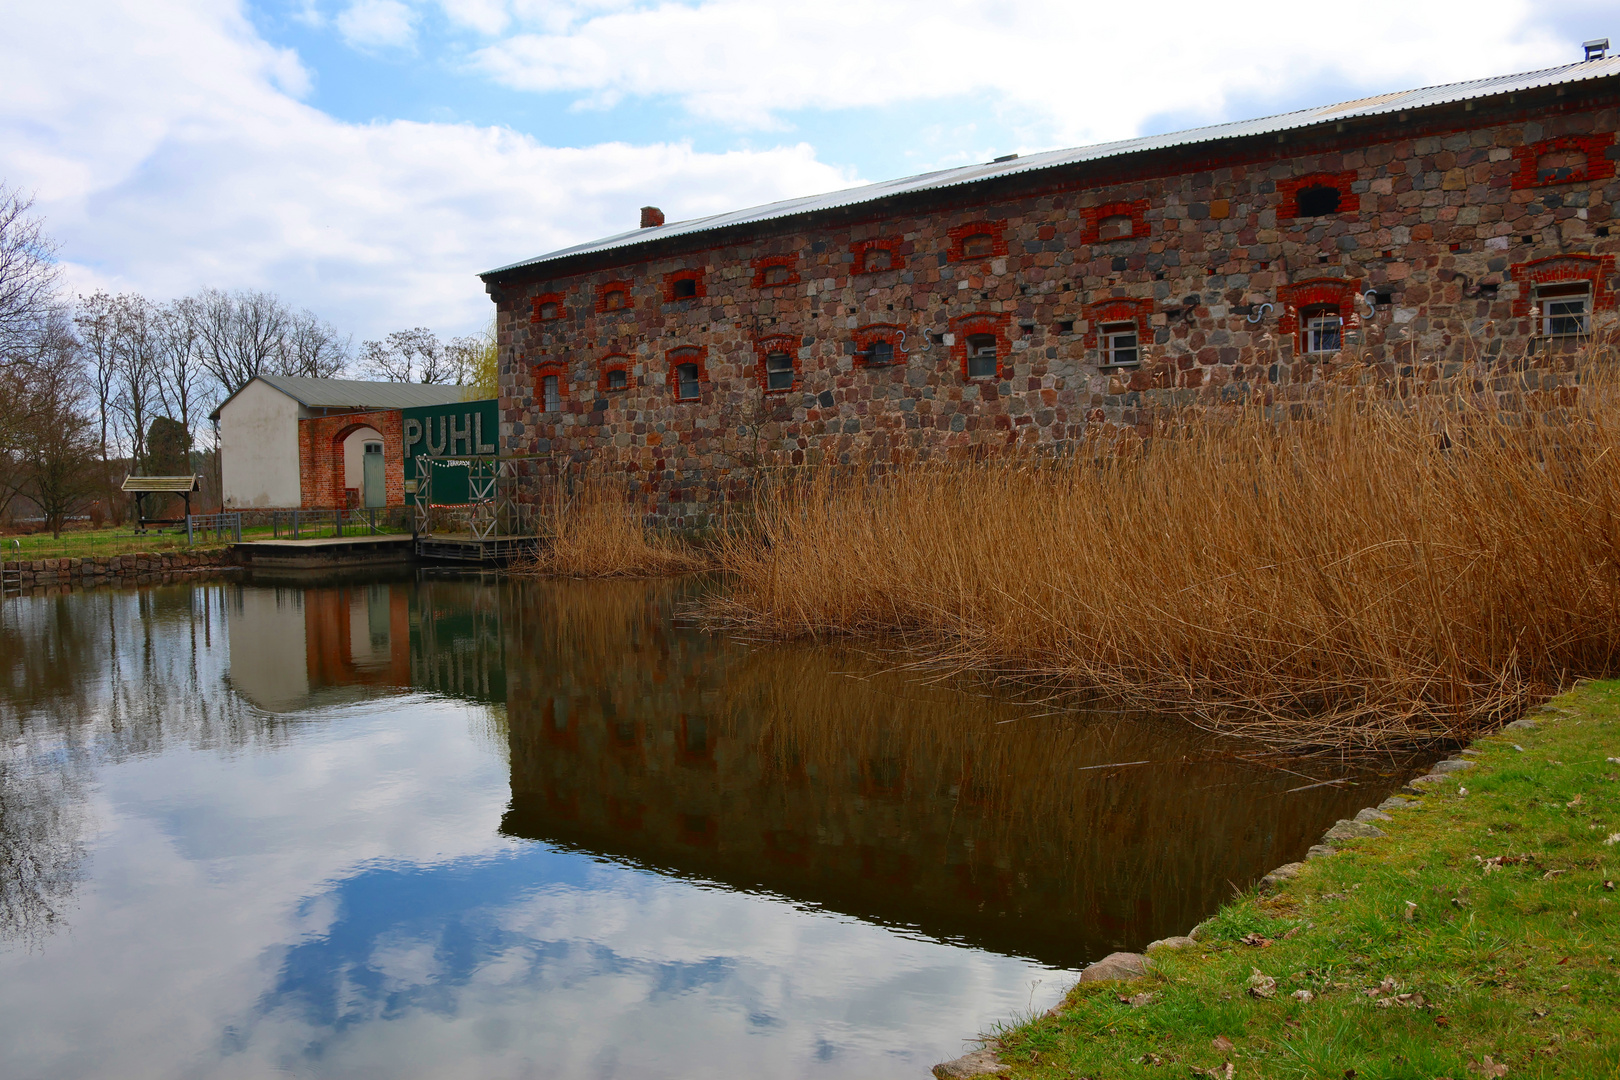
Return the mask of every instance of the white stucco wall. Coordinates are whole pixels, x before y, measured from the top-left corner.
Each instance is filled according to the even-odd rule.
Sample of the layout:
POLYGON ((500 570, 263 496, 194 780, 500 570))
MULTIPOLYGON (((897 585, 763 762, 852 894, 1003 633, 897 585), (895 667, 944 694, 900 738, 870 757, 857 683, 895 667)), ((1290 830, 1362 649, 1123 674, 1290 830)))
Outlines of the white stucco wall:
POLYGON ((301 503, 298 436, 299 402, 263 382, 251 382, 219 411, 219 429, 223 502, 227 509, 298 507, 301 503))
POLYGON ((363 465, 364 443, 369 442, 383 442, 383 434, 367 426, 356 431, 346 438, 344 444, 345 478, 345 487, 360 490, 363 485, 363 465))

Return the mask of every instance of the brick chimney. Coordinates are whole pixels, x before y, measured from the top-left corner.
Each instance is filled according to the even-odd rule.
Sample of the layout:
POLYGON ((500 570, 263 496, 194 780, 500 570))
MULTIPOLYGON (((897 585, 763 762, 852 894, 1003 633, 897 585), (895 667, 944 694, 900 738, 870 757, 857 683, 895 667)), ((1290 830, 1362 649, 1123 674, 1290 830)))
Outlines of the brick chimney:
POLYGON ((664 214, 659 208, 651 206, 641 207, 640 228, 647 228, 664 225, 665 220, 664 214))

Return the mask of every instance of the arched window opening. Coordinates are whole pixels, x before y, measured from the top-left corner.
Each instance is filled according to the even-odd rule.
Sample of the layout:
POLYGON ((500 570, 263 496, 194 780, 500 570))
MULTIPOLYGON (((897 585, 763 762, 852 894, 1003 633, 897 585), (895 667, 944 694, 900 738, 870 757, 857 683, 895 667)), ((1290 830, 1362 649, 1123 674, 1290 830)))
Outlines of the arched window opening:
POLYGON ((610 370, 607 374, 607 390, 612 391, 620 391, 626 389, 628 385, 628 374, 623 368, 610 370))
POLYGON ((994 334, 972 334, 966 338, 967 358, 967 374, 969 378, 985 378, 994 377, 997 372, 997 342, 994 334))
POLYGON ((688 277, 675 280, 670 294, 677 300, 694 298, 697 294, 697 282, 695 278, 688 277))
POLYGON ((865 253, 864 270, 868 272, 878 272, 893 269, 894 261, 892 252, 886 248, 872 248, 865 253))
POLYGON ((1301 315, 1301 324, 1304 337, 1304 351, 1309 354, 1317 354, 1337 352, 1342 348, 1343 330, 1342 318, 1338 309, 1330 306, 1319 306, 1306 309, 1301 315))
POLYGON ((882 366, 894 363, 895 353, 893 343, 885 340, 872 341, 865 351, 865 361, 868 366, 882 366))
POLYGON ((784 351, 774 351, 767 354, 765 362, 766 378, 766 390, 772 392, 788 391, 792 389, 794 378, 793 360, 791 355, 784 351))
POLYGON ((963 238, 961 249, 963 258, 969 259, 990 257, 994 250, 994 239, 989 233, 976 233, 963 238))
POLYGON ((604 297, 603 305, 605 310, 610 311, 622 310, 628 306, 628 296, 624 290, 615 289, 607 292, 604 297))
POLYGON ((539 307, 538 313, 541 320, 545 320, 558 318, 561 314, 561 305, 556 301, 545 301, 539 307))
POLYGON ((1119 214, 1102 218, 1098 225, 1098 236, 1100 241, 1108 241, 1129 238, 1133 236, 1133 223, 1131 217, 1125 214, 1119 214))
POLYGON ((1577 148, 1568 148, 1550 151, 1539 156, 1536 165, 1536 177, 1538 182, 1553 183, 1582 180, 1586 179, 1588 164, 1588 157, 1585 151, 1577 148))
POLYGON ((694 400, 701 397, 700 371, 698 363, 690 362, 678 364, 675 369, 677 388, 677 397, 681 400, 694 400))
POLYGON ((542 400, 543 411, 550 413, 561 411, 561 395, 560 376, 555 374, 543 375, 541 380, 542 400))
POLYGON ((1581 335, 1588 332, 1591 295, 1588 282, 1539 287, 1535 296, 1540 317, 1542 334, 1547 337, 1560 337, 1581 335))
POLYGON ((762 284, 766 286, 773 286, 785 284, 789 281, 792 275, 792 269, 787 266, 778 264, 765 267, 761 275, 762 284))
POLYGON ((1115 366, 1137 365, 1140 361, 1138 329, 1136 323, 1113 323, 1104 325, 1099 328, 1099 337, 1102 347, 1104 365, 1115 366))
POLYGON ((1301 189, 1297 194, 1298 213, 1300 217, 1318 217, 1330 215, 1339 212, 1342 196, 1338 188, 1325 185, 1317 185, 1301 189))

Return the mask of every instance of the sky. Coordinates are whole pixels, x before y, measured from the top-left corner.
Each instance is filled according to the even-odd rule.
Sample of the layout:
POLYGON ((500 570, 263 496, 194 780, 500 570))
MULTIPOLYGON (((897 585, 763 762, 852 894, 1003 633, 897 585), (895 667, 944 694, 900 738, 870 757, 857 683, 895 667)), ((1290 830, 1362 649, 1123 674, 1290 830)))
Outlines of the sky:
POLYGON ((1583 39, 1620 35, 1620 0, 1304 3, 1209 4, 1162 0, 1150 7, 1085 0, 254 0, 0 0, 0 181, 34 196, 74 292, 135 290, 160 301, 205 287, 269 289, 362 340, 414 325, 458 335, 486 325, 492 312, 478 272, 637 226, 639 207, 656 204, 673 221, 960 164, 1258 116, 1397 90, 1579 61, 1583 39))

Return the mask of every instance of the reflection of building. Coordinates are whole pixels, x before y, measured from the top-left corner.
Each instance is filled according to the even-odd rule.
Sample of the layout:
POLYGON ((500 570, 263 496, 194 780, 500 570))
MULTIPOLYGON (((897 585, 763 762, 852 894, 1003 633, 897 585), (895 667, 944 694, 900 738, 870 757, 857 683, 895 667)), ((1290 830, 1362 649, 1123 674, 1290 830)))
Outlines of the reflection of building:
POLYGON ((1279 803, 1274 776, 1224 760, 1209 761, 1186 729, 1132 720, 1090 725, 1041 720, 1018 708, 943 688, 921 686, 826 650, 752 649, 673 626, 643 588, 569 586, 512 588, 504 617, 507 656, 523 658, 507 670, 512 803, 502 830, 745 888, 764 889, 838 911, 1064 965, 1187 929, 1218 905, 1231 887, 1295 857, 1359 796, 1328 791, 1312 803, 1279 803), (1108 772, 1100 763, 1156 759, 1156 768, 1108 772), (1181 763, 1190 750, 1206 761, 1181 763))
POLYGON ((411 407, 445 405, 463 400, 464 387, 261 375, 248 382, 210 414, 219 426, 223 502, 229 509, 368 506, 404 505, 404 455, 401 410, 411 407))

